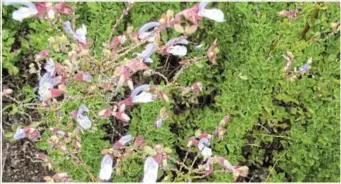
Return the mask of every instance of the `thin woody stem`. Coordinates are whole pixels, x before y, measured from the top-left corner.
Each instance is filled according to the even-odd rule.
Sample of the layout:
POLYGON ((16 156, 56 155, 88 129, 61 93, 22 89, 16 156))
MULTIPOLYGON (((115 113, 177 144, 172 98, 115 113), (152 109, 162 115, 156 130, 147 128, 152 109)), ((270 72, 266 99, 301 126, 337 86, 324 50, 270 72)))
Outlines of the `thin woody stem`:
POLYGON ((75 2, 71 8, 72 10, 72 25, 74 29, 76 26, 76 15, 75 15, 77 7, 77 2, 75 2))
POLYGON ((169 159, 179 165, 182 166, 188 170, 189 170, 191 169, 184 164, 185 163, 180 162, 173 158, 169 156, 168 159, 169 159))
POLYGON ((183 166, 184 165, 185 165, 185 162, 187 158, 189 153, 188 150, 187 150, 184 158, 182 163, 183 163, 183 165, 182 164, 180 168, 179 170, 181 173, 183 166))
POLYGON ((95 176, 91 173, 89 169, 80 155, 78 155, 78 157, 82 166, 86 171, 89 175, 92 182, 96 182, 97 180, 95 176))
POLYGON ((123 9, 121 16, 118 18, 112 28, 111 33, 109 38, 112 39, 111 37, 112 37, 114 32, 115 32, 117 27, 123 19, 125 15, 126 16, 128 14, 129 10, 133 7, 133 3, 129 3, 127 7, 128 8, 123 9))

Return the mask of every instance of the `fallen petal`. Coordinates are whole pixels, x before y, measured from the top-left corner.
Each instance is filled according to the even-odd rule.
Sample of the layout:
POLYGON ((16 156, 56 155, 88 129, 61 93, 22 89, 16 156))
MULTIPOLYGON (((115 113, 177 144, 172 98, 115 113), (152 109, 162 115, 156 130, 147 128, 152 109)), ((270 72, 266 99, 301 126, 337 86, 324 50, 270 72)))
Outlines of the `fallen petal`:
POLYGON ((221 10, 217 9, 213 8, 215 9, 204 9, 200 11, 199 11, 198 15, 202 17, 205 17, 209 19, 213 20, 217 22, 222 22, 226 21, 224 19, 224 14, 221 10))
POLYGON ((99 176, 100 179, 106 181, 110 179, 113 171, 113 169, 112 164, 113 166, 113 161, 112 156, 111 156, 108 154, 106 154, 103 158, 101 163, 101 167, 100 171, 99 176))
POLYGON ((144 164, 144 173, 143 182, 146 183, 156 183, 157 180, 158 168, 159 165, 158 164, 154 159, 154 158, 150 156, 150 157, 147 158, 144 164))

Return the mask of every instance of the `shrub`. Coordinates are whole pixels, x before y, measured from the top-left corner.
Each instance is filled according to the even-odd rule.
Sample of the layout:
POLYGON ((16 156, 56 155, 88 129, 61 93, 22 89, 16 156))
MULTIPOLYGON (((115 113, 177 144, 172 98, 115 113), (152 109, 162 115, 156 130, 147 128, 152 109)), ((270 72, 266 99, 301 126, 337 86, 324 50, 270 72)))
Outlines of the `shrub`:
POLYGON ((8 30, 18 31, 17 25, 29 27, 29 33, 20 39, 20 48, 27 52, 36 52, 35 61, 39 64, 33 73, 40 77, 41 68, 45 69, 38 88, 38 93, 42 102, 38 107, 43 116, 40 122, 17 130, 15 137, 24 135, 36 141, 41 136, 37 146, 49 153, 38 155, 57 175, 45 177, 46 181, 88 181, 111 180, 116 182, 195 181, 272 181, 339 181, 340 162, 339 135, 339 87, 339 33, 336 33, 339 7, 332 3, 210 3, 207 7, 217 8, 214 15, 203 15, 206 10, 199 11, 196 3, 139 3, 89 3, 37 4, 47 10, 42 19, 25 19, 23 25, 11 20, 9 14, 16 8, 4 7, 4 67, 14 74, 16 57, 20 57, 21 51, 17 54, 10 48, 16 38, 8 30), (149 21, 162 23, 150 32, 138 30, 149 21), (172 38, 176 38, 176 44, 168 43, 172 38), (56 16, 49 12, 51 7, 56 16))

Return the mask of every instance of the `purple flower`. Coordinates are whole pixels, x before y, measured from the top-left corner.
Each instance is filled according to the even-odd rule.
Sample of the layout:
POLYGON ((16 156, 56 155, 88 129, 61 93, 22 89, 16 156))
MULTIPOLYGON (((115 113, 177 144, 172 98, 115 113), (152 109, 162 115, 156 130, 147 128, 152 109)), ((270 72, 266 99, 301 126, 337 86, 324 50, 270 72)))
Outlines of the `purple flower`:
POLYGON ((138 34, 139 39, 145 39, 151 35, 151 34, 152 33, 147 31, 149 30, 156 27, 160 25, 160 23, 158 22, 150 22, 145 24, 139 29, 138 34))
POLYGON ((162 118, 158 118, 155 122, 154 124, 157 128, 161 128, 163 122, 162 118))
POLYGON ((45 83, 52 83, 52 77, 50 73, 49 72, 45 73, 40 79, 39 82, 39 86, 45 85, 43 84, 45 83))
POLYGON ((89 110, 83 103, 79 108, 76 115, 77 115, 76 118, 77 121, 79 126, 83 129, 87 129, 91 128, 92 123, 88 116, 87 115, 83 115, 84 112, 89 112, 89 110))
POLYGON ((41 78, 39 82, 39 86, 38 93, 40 96, 40 100, 43 101, 50 99, 53 96, 51 92, 51 89, 54 89, 54 86, 58 85, 62 80, 62 76, 54 77, 51 76, 53 75, 49 72, 46 72, 41 78))
POLYGON ((169 47, 174 45, 181 44, 185 45, 189 44, 189 41, 185 38, 187 37, 176 37, 178 38, 174 38, 168 41, 165 45, 165 47, 169 47))
POLYGON ((83 78, 84 76, 84 80, 88 82, 91 82, 93 78, 88 72, 85 72, 83 78))
POLYGON ((113 146, 114 149, 120 149, 124 148, 125 144, 126 144, 131 141, 134 137, 131 135, 124 135, 126 136, 122 136, 118 141, 117 140, 113 146))
POLYGON ((50 58, 45 65, 44 69, 49 73, 50 73, 51 76, 53 76, 55 72, 55 66, 54 62, 52 58, 50 58))
POLYGON ((156 47, 155 43, 149 43, 145 48, 145 50, 141 53, 134 53, 133 55, 135 54, 139 56, 139 57, 143 59, 143 62, 147 63, 151 63, 154 61, 150 58, 152 54, 156 51, 156 47))
POLYGON ((22 127, 21 129, 18 128, 15 133, 13 137, 15 138, 13 139, 17 139, 16 140, 24 138, 26 135, 25 131, 22 127))
POLYGON ((145 84, 137 87, 133 90, 130 96, 132 100, 133 103, 148 103, 154 101, 155 97, 156 96, 146 91, 149 90, 150 86, 145 84))
POLYGON ((133 139, 133 136, 131 135, 124 135, 126 136, 122 136, 119 141, 122 145, 124 145, 129 142, 133 139))
POLYGON ((41 79, 40 78, 39 85, 38 94, 40 95, 40 99, 41 101, 45 101, 49 99, 51 96, 50 88, 51 89, 55 86, 52 83, 52 78, 49 73, 45 73, 41 79))
POLYGON ((200 151, 200 152, 204 157, 204 159, 206 159, 212 156, 212 151, 210 147, 209 149, 210 143, 210 141, 206 138, 201 138, 199 141, 199 142, 198 146, 197 146, 200 151))
POLYGON ((299 72, 302 74, 306 73, 311 67, 309 64, 306 64, 304 65, 299 68, 299 72))
POLYGON ((78 42, 85 44, 86 44, 86 39, 87 29, 85 25, 83 23, 81 27, 76 30, 76 32, 72 29, 71 24, 71 22, 69 21, 65 21, 64 24, 64 31, 68 34, 75 38, 78 42))
POLYGON ((181 57, 186 55, 187 53, 187 49, 185 46, 177 45, 180 44, 186 45, 190 43, 189 42, 186 38, 187 37, 177 37, 179 38, 174 38, 170 40, 166 43, 164 48, 165 48, 163 53, 166 54, 170 54, 181 57))
POLYGON ((106 154, 103 158, 101 163, 101 167, 100 171, 99 176, 100 179, 106 181, 110 179, 113 171, 113 166, 112 168, 113 162, 113 157, 108 154, 106 154))

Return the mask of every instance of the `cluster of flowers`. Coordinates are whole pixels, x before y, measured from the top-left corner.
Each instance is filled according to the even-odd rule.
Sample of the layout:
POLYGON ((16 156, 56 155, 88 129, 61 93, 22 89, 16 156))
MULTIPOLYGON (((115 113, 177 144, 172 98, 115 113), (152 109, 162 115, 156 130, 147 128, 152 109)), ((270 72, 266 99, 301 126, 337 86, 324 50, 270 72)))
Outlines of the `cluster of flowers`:
POLYGON ((46 17, 50 19, 55 19, 53 18, 58 17, 62 14, 66 15, 70 15, 71 13, 71 9, 66 3, 60 2, 62 3, 57 3, 54 5, 51 3, 47 2, 31 3, 30 1, 22 0, 23 1, 11 2, 13 1, 8 1, 4 2, 4 5, 8 6, 9 5, 14 5, 19 4, 24 6, 21 7, 17 10, 13 11, 12 16, 13 19, 21 22, 23 19, 28 18, 35 16, 42 18, 46 15, 46 17))
POLYGON ((219 123, 213 135, 206 133, 208 132, 203 132, 199 131, 197 132, 195 137, 191 137, 188 142, 187 147, 191 147, 193 145, 195 146, 203 157, 206 162, 205 164, 199 165, 199 170, 203 172, 205 176, 207 176, 213 173, 213 165, 216 163, 220 165, 224 168, 226 172, 232 172, 233 174, 234 180, 236 181, 239 176, 246 177, 248 173, 248 167, 244 166, 242 166, 242 167, 238 165, 232 166, 228 160, 226 158, 218 156, 214 156, 212 155, 212 151, 210 147, 211 143, 209 142, 217 135, 219 140, 223 139, 224 135, 227 131, 226 126, 230 120, 230 116, 225 116, 219 123))
MULTIPOLYGON (((171 9, 161 16, 159 21, 145 23, 137 32, 113 37, 109 47, 111 56, 118 58, 122 52, 128 50, 123 47, 129 38, 136 45, 147 43, 141 53, 133 53, 134 58, 130 60, 126 59, 115 67, 114 73, 109 82, 97 84, 105 89, 112 88, 112 85, 116 86, 116 91, 126 84, 131 90, 131 94, 112 108, 103 109, 96 115, 100 118, 107 118, 112 116, 126 123, 130 122, 130 118, 125 111, 127 106, 131 106, 141 103, 148 103, 158 99, 162 99, 169 103, 168 97, 161 86, 145 84, 135 87, 131 76, 138 71, 150 71, 148 64, 153 62, 152 55, 156 52, 162 55, 171 55, 179 57, 185 57, 188 51, 186 46, 191 43, 186 37, 197 30, 199 21, 204 17, 219 22, 225 22, 223 11, 214 8, 206 9, 208 2, 202 2, 175 15, 171 9), (161 31, 167 28, 172 28, 184 35, 171 39, 161 46, 160 39, 161 31), (192 23, 183 26, 182 20, 192 23)), ((47 60, 44 68, 46 73, 40 78, 38 92, 42 105, 46 107, 51 106, 57 97, 67 93, 67 80, 71 79, 78 82, 93 83, 93 77, 88 72, 76 70, 72 62, 78 54, 74 52, 85 50, 90 41, 86 39, 87 29, 84 24, 75 31, 70 20, 62 22, 64 32, 78 43, 78 51, 73 50, 69 54, 70 64, 62 65, 49 58, 49 52, 45 49, 36 56, 36 61, 47 60)), ((236 177, 247 175, 247 167, 232 166, 225 158, 212 156, 212 151, 209 143, 216 133, 219 139, 223 139, 229 117, 225 117, 220 123, 213 135, 204 132, 190 138, 187 147, 195 146, 206 162, 201 167, 207 176, 213 172, 213 164, 218 163, 222 165, 236 177)), ((111 148, 102 151, 103 155, 99 177, 102 181, 109 181, 113 172, 114 157, 116 159, 116 173, 118 173, 118 165, 135 150, 141 148, 144 143, 144 138, 127 135, 121 137, 111 148)), ((47 140, 51 145, 51 149, 59 148, 62 152, 73 155, 81 148, 80 130, 89 130, 93 124, 88 114, 89 110, 83 103, 78 110, 70 113, 76 120, 79 126, 73 136, 66 132, 59 130, 51 130, 54 134, 47 140), (75 150, 69 150, 65 144, 72 141, 75 150)), ((12 13, 13 19, 20 21, 28 17, 36 16, 50 20, 57 18, 62 21, 61 14, 70 15, 74 12, 66 3, 33 3, 25 1, 15 3, 5 1, 5 5, 19 4, 24 5, 12 13)), ((159 166, 166 168, 168 155, 172 150, 156 144, 154 147, 144 146, 144 151, 149 155, 145 161, 143 182, 152 183, 156 182, 159 166)), ((15 133, 14 138, 19 139, 25 137, 36 139, 40 137, 40 132, 36 129, 29 127, 24 127, 15 133)), ((216 60, 219 50, 217 46, 217 40, 215 40, 208 50, 207 55, 208 59, 213 65, 217 64, 216 60)), ((197 82, 190 87, 182 88, 182 96, 192 92, 197 96, 202 89, 203 83, 197 82)), ((157 129, 161 127, 163 122, 169 118, 166 108, 162 108, 154 124, 157 129)), ((54 177, 46 177, 46 181, 71 181, 66 173, 57 173, 54 177)), ((44 156, 39 156, 48 162, 51 168, 51 160, 44 156)), ((7 95, 11 93, 10 89, 5 89, 2 95, 7 95)), ((188 64, 186 59, 180 64, 188 64)), ((128 7, 123 14, 127 15, 128 7)), ((58 42, 56 39, 50 42, 58 42)), ((103 65, 109 67, 107 63, 103 65)))
MULTIPOLYGON (((134 150, 141 148, 144 144, 144 139, 142 136, 134 137, 131 135, 124 135, 126 136, 122 136, 119 140, 114 143, 111 149, 105 149, 101 151, 104 156, 101 163, 101 168, 99 174, 99 178, 104 181, 106 181, 110 179, 113 172, 114 157, 115 159, 116 157, 116 168, 118 168, 122 161, 133 153, 134 150), (133 141, 134 141, 130 146, 129 144, 133 141)), ((117 173, 121 172, 117 169, 115 173, 117 173)))

